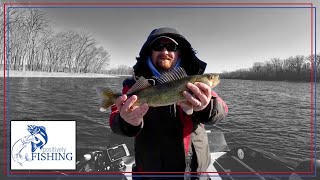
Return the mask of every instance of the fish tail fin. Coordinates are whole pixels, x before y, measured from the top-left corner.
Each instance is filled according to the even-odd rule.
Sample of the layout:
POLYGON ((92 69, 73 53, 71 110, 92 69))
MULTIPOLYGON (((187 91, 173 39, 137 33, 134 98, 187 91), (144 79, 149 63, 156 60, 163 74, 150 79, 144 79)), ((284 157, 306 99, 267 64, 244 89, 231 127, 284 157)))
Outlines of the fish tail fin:
POLYGON ((100 100, 100 111, 102 112, 106 111, 109 107, 113 105, 115 100, 121 95, 118 94, 113 92, 111 89, 107 88, 97 88, 96 90, 101 99, 100 100))

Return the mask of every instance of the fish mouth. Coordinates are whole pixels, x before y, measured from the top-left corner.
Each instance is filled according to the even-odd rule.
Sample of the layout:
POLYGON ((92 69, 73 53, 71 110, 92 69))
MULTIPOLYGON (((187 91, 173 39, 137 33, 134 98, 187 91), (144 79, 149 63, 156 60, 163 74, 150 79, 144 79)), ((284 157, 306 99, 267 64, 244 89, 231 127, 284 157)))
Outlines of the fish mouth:
POLYGON ((210 81, 210 87, 213 88, 214 88, 214 82, 212 81, 210 81))

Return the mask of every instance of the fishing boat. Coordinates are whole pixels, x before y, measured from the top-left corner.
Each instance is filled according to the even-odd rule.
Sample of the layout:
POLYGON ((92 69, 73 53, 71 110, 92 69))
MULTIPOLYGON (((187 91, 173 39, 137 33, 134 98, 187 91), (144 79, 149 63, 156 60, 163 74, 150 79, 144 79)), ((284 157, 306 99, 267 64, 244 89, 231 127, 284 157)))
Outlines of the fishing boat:
MULTIPOLYGON (((210 178, 216 180, 226 179, 230 180, 237 179, 283 180, 285 179, 290 180, 308 179, 320 179, 319 177, 311 177, 315 174, 307 172, 311 172, 312 164, 307 160, 301 162, 297 165, 274 154, 269 152, 244 146, 240 146, 235 148, 229 149, 222 131, 207 131, 211 153, 211 163, 207 171, 210 178)), ((123 179, 132 180, 132 169, 134 165, 134 157, 128 149, 127 144, 117 144, 113 146, 102 150, 98 150, 87 148, 82 148, 77 151, 77 171, 82 172, 113 172, 118 175, 124 174, 118 178, 123 179)), ((320 161, 318 160, 315 162, 320 165, 320 161)), ((317 166, 317 170, 319 173, 319 166, 317 166)))

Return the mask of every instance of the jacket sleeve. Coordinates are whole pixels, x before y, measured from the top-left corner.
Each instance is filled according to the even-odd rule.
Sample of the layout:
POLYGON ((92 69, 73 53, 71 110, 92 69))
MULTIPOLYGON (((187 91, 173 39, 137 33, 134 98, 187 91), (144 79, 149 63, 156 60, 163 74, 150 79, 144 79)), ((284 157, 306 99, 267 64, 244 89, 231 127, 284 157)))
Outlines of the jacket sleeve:
POLYGON ((201 123, 206 124, 215 124, 224 119, 226 116, 228 112, 228 107, 224 101, 218 96, 218 94, 213 91, 212 92, 212 97, 207 107, 201 111, 195 112, 194 113, 195 118, 201 123))
MULTIPOLYGON (((131 137, 135 136, 140 132, 142 124, 141 124, 138 126, 134 126, 128 123, 120 116, 120 112, 119 111, 115 105, 114 104, 111 108, 111 113, 109 119, 109 125, 112 131, 117 134, 131 137)), ((131 77, 130 79, 126 79, 123 83, 122 95, 123 94, 125 94, 135 82, 131 77)))

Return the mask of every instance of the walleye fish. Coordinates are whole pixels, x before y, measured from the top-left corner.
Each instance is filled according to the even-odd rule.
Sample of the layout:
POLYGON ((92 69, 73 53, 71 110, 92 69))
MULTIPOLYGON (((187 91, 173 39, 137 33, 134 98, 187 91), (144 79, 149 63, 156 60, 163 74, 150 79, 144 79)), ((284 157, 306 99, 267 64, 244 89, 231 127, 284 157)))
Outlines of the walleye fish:
MULTIPOLYGON (((134 85, 130 88, 126 94, 129 97, 133 95, 137 95, 138 99, 134 104, 134 106, 139 106, 145 103, 147 103, 149 107, 158 107, 162 106, 171 105, 181 101, 186 101, 183 95, 183 91, 190 91, 186 86, 188 82, 194 83, 197 82, 201 82, 213 88, 220 83, 219 75, 211 73, 211 74, 198 75, 188 76, 183 68, 177 68, 163 74, 160 78, 155 80, 159 83, 153 87, 146 78, 140 77, 134 85)), ((123 94, 113 92, 107 88, 99 89, 98 87, 97 91, 101 98, 101 104, 100 111, 105 111, 111 106, 112 106, 117 98, 123 94)))

